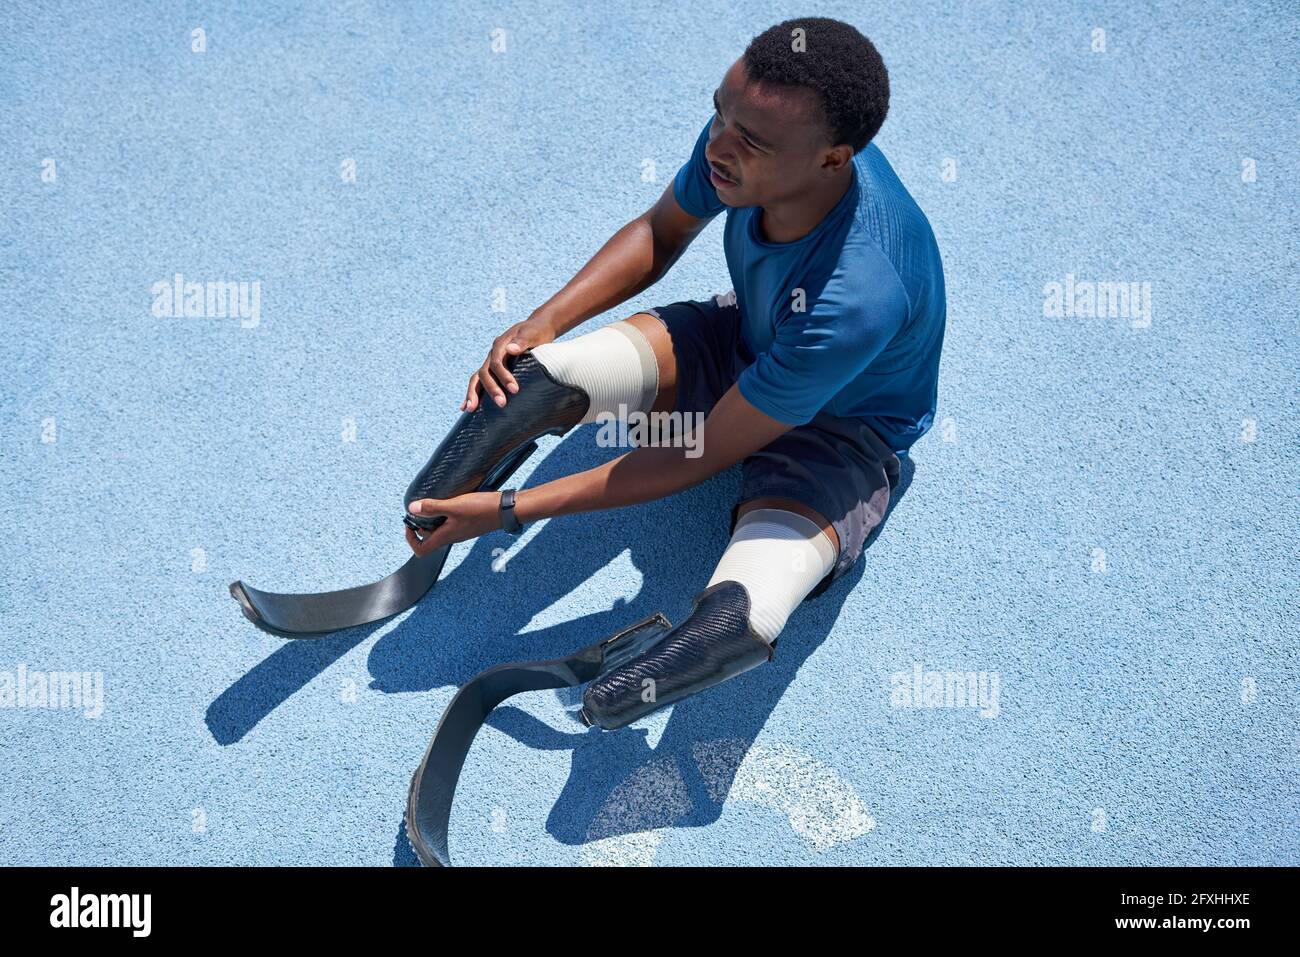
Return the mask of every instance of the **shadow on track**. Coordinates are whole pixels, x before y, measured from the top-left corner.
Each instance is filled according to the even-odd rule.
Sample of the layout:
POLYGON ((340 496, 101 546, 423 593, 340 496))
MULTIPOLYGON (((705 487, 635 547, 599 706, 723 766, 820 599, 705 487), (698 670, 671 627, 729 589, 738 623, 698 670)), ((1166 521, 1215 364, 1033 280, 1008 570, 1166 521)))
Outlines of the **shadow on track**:
MULTIPOLYGON (((373 689, 393 694, 459 686, 490 666, 504 662, 560 657, 660 610, 676 623, 689 614, 693 597, 703 589, 729 539, 729 513, 739 491, 739 466, 691 490, 641 506, 552 519, 517 553, 501 564, 499 558, 516 540, 499 531, 476 540, 462 561, 441 579, 409 615, 375 644, 368 657, 373 689), (521 634, 537 614, 582 588, 606 589, 598 573, 625 552, 644 580, 635 597, 609 595, 606 610, 521 634)), ((862 561, 823 595, 795 611, 782 634, 774 661, 675 705, 656 747, 649 747, 647 730, 634 726, 610 733, 583 727, 576 719, 582 688, 557 692, 574 722, 571 730, 557 730, 517 708, 502 706, 489 723, 532 748, 573 751, 570 776, 548 820, 548 832, 565 844, 576 845, 655 827, 704 825, 718 819, 731 779, 703 781, 691 749, 699 742, 727 739, 732 748, 731 776, 804 661, 826 638, 867 565, 862 561), (673 762, 689 798, 662 822, 601 815, 611 795, 642 768, 673 762)), ((231 685, 210 704, 205 720, 215 740, 224 745, 235 744, 284 701, 387 622, 378 622, 310 641, 289 641, 231 685)), ((595 430, 587 425, 554 446, 529 477, 531 486, 596 466, 612 453, 595 445, 595 430)), ((911 483, 915 465, 906 456, 884 518, 866 544, 869 549, 911 483)), ((415 864, 401 823, 394 842, 394 865, 415 864)), ((412 770, 427 740, 413 742, 412 770)))
MULTIPOLYGON (((491 571, 492 549, 502 547, 494 534, 476 543, 470 555, 413 615, 377 643, 370 656, 375 687, 390 691, 426 690, 444 684, 460 685, 494 663, 565 655, 659 610, 676 622, 689 613, 691 599, 703 588, 727 542, 729 512, 738 488, 738 468, 673 498, 629 509, 552 520, 497 576, 491 571), (553 627, 518 634, 538 611, 567 596, 626 549, 643 578, 643 587, 632 601, 615 600, 612 609, 553 627), (665 534, 664 529, 696 530, 696 534, 665 534)), ((717 820, 739 764, 802 664, 830 634, 844 602, 866 571, 862 561, 823 595, 799 608, 789 619, 772 662, 675 705, 656 746, 650 747, 646 728, 633 726, 611 733, 583 727, 576 719, 582 688, 555 692, 573 719, 572 729, 557 729, 519 708, 503 705, 488 723, 533 749, 573 752, 568 782, 548 817, 547 830, 562 843, 576 845, 658 827, 702 826, 717 820), (652 764, 685 785, 685 802, 659 802, 661 819, 607 812, 612 794, 652 764), (706 782, 697 767, 696 744, 726 740, 726 757, 706 782)), ((567 440, 534 472, 529 485, 596 465, 604 455, 578 435, 567 440)), ((905 456, 884 518, 865 545, 870 548, 910 485, 916 466, 905 456)), ((395 842, 394 865, 415 865, 400 822, 395 842)))

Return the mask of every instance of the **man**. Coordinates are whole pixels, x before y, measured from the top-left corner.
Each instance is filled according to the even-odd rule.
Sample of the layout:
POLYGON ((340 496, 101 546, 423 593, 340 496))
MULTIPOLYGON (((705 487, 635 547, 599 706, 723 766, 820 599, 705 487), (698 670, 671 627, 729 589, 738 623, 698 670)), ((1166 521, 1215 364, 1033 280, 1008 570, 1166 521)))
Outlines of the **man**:
POLYGON ((904 453, 933 423, 946 307, 941 261, 930 225, 872 141, 888 112, 888 78, 877 49, 853 27, 833 19, 807 18, 781 22, 754 39, 714 93, 714 113, 674 181, 651 209, 622 228, 561 291, 528 318, 497 337, 483 366, 471 376, 463 408, 471 424, 439 450, 408 493, 408 540, 418 555, 495 530, 561 515, 637 504, 679 492, 743 461, 742 494, 732 515, 733 537, 690 616, 647 651, 596 679, 584 693, 583 719, 612 729, 768 660, 790 612, 849 570, 882 517, 904 453), (429 497, 450 472, 483 469, 529 438, 628 411, 707 413, 697 449, 641 446, 599 467, 524 490, 429 497), (734 293, 651 309, 562 344, 554 339, 655 284, 714 215, 726 211, 724 243, 734 293))

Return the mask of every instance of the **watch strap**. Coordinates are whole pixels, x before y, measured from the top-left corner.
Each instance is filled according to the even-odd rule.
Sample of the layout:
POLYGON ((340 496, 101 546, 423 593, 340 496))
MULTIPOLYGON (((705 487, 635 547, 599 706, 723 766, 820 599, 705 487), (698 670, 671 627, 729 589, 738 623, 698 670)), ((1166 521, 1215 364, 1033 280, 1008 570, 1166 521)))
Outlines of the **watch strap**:
POLYGON ((523 526, 519 521, 514 511, 516 490, 512 489, 502 489, 499 510, 502 529, 513 535, 517 535, 523 530, 523 526))

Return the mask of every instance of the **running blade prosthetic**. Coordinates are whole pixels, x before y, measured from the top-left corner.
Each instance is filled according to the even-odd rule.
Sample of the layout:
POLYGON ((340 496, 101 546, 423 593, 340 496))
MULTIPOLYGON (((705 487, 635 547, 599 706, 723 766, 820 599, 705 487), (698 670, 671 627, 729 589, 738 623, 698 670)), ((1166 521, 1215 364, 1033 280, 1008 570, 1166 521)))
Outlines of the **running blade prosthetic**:
POLYGON ((490 668, 468 682, 455 695, 443 715, 411 783, 405 817, 407 837, 419 861, 426 866, 450 866, 451 860, 448 843, 449 819, 457 781, 476 734, 491 712, 505 700, 521 692, 579 686, 638 656, 663 638, 672 626, 662 614, 656 614, 565 658, 505 664, 490 668))
MULTIPOLYGON (((521 389, 502 408, 485 398, 477 411, 463 413, 407 490, 405 504, 421 498, 447 499, 471 491, 498 491, 536 448, 536 439, 546 434, 563 435, 583 418, 590 402, 584 391, 556 382, 529 352, 515 358, 512 371, 521 389)), ((400 569, 372 584, 323 593, 285 594, 263 591, 237 580, 228 588, 247 618, 262 629, 285 637, 312 637, 377 621, 405 611, 421 599, 437 579, 447 558, 447 547, 422 557, 412 556, 400 569)), ((444 519, 406 515, 403 521, 420 535, 437 527, 444 519)))
POLYGON ((770 660, 773 648, 750 630, 748 625, 749 597, 743 585, 727 580, 707 589, 698 596, 691 615, 675 628, 659 613, 563 659, 505 664, 488 669, 463 686, 450 702, 412 780, 405 818, 407 837, 420 862, 427 866, 450 866, 448 841, 449 818, 457 782, 477 731, 501 702, 521 692, 576 686, 590 682, 581 715, 585 723, 613 729, 770 660), (655 701, 643 701, 648 679, 655 684, 655 701))

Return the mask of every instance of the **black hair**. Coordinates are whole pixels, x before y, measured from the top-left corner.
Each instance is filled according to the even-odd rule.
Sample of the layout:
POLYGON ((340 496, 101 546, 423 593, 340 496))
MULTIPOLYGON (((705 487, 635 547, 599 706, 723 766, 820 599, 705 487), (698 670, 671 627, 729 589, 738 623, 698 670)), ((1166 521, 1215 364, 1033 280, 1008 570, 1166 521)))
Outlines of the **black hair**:
POLYGON ((888 74, 881 56, 871 41, 849 24, 829 18, 812 17, 786 20, 768 29, 753 39, 744 52, 743 59, 749 81, 810 89, 819 97, 833 145, 850 144, 856 152, 864 148, 878 132, 888 112, 889 91, 888 74))

